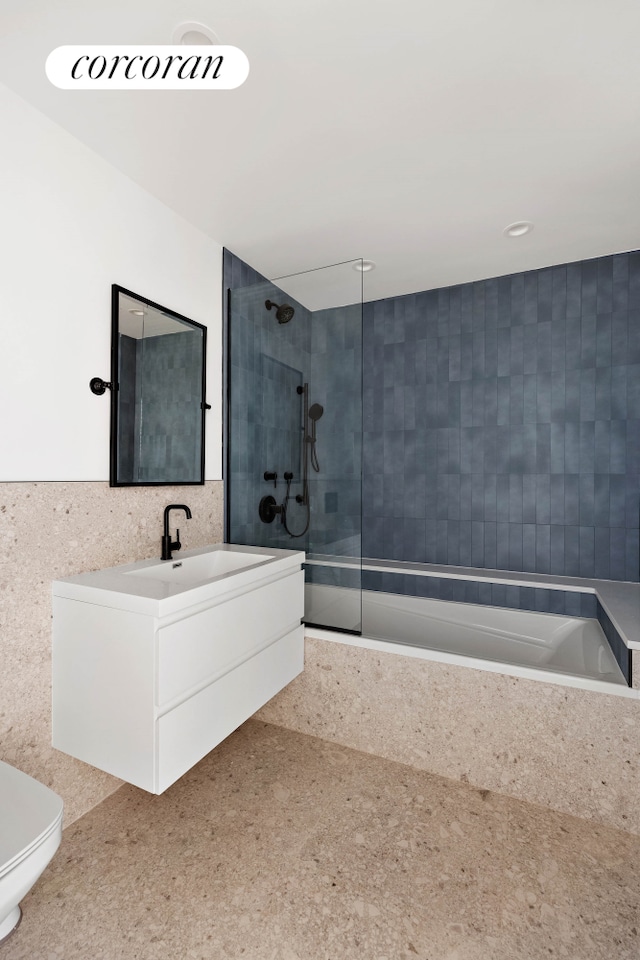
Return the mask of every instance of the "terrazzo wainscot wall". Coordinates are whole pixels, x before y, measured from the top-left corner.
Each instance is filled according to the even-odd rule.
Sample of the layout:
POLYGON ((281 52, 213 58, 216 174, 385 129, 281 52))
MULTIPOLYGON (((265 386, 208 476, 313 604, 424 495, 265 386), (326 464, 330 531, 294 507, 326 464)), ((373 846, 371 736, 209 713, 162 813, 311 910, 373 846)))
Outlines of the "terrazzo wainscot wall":
POLYGON ((57 578, 159 555, 164 505, 173 502, 188 502, 194 518, 180 528, 185 549, 222 541, 222 481, 209 481, 202 486, 114 488, 103 482, 6 482, 0 484, 0 651, 4 665, 0 673, 0 739, 3 759, 45 783, 62 796, 65 804, 65 826, 74 821, 119 787, 120 781, 51 747, 51 581, 57 578))

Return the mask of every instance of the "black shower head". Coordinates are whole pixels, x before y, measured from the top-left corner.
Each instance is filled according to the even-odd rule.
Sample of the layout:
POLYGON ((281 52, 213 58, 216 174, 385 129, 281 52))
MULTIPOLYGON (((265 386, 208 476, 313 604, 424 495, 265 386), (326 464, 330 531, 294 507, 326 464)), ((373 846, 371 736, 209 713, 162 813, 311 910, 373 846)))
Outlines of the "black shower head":
POLYGON ((278 305, 270 300, 266 300, 265 305, 268 310, 275 308, 276 310, 276 318, 280 324, 288 323, 293 317, 295 312, 293 307, 287 304, 278 305))
POLYGON ((322 417, 324 410, 323 406, 318 403, 314 403, 309 409, 308 414, 309 418, 314 422, 318 420, 322 417))

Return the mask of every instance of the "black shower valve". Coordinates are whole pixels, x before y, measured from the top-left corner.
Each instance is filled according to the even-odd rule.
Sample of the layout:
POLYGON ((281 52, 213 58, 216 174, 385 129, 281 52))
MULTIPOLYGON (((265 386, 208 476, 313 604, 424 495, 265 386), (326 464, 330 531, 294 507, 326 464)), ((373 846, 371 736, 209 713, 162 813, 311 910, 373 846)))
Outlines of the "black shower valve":
POLYGON ((277 472, 271 471, 264 471, 264 480, 269 482, 273 480, 274 488, 277 487, 277 472))
POLYGON ((293 480, 293 476, 294 476, 293 472, 288 471, 284 473, 284 479, 286 482, 290 482, 293 480))
POLYGON ((277 504, 275 498, 271 495, 267 495, 262 497, 259 504, 259 515, 262 522, 267 523, 271 523, 279 514, 281 522, 283 518, 283 504, 277 504))

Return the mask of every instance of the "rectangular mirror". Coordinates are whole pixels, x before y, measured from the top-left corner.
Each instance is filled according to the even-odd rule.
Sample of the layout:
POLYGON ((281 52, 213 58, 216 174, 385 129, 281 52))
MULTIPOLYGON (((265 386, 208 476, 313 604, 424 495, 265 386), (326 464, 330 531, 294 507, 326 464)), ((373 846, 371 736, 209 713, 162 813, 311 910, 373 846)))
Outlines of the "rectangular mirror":
POLYGON ((110 486, 189 484, 204 484, 204 450, 206 327, 128 290, 114 284, 112 289, 111 422, 110 486))

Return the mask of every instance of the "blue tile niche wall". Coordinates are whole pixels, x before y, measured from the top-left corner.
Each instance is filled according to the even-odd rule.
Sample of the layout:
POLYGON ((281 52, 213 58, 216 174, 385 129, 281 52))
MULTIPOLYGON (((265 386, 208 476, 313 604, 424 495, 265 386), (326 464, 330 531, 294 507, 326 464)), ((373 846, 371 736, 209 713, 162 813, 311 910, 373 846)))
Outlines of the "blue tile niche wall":
POLYGON ((633 252, 368 303, 364 312, 363 555, 370 557, 632 581, 639 580, 640 470, 640 253, 633 252))
MULTIPOLYGON (((230 419, 225 432, 227 444, 225 504, 227 540, 234 542, 305 550, 310 553, 361 556, 362 328, 361 303, 311 311, 225 249, 223 264, 226 316, 226 369, 230 419), (303 452, 303 398, 296 390, 307 382, 309 405, 320 404, 324 410, 316 425, 316 471, 308 464, 309 525, 306 531, 307 507, 296 503, 295 497, 302 492, 303 452), (291 538, 278 518, 271 525, 260 521, 258 506, 263 495, 273 495, 280 505, 286 498, 285 472, 294 474, 286 515, 291 538), (294 305, 296 315, 290 323, 279 325, 273 313, 264 308, 266 298, 294 305), (265 470, 278 475, 277 487, 263 479, 265 470)), ((330 570, 332 583, 355 585, 341 567, 330 570)))

